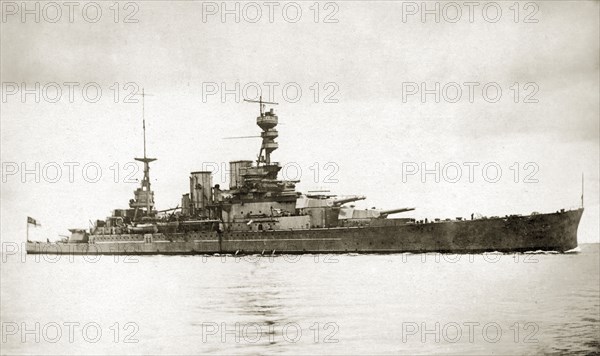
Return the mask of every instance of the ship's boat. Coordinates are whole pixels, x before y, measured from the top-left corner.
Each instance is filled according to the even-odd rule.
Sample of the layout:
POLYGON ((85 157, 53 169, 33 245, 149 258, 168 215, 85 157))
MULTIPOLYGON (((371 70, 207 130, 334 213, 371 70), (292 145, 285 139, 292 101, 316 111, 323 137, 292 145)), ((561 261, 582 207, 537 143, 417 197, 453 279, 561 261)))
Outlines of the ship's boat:
POLYGON ((158 232, 158 228, 156 224, 148 223, 144 223, 146 224, 140 224, 128 226, 128 229, 129 233, 140 234, 150 233, 154 233, 158 232))
POLYGON ((179 221, 173 221, 171 222, 158 222, 156 223, 157 227, 159 233, 173 233, 177 232, 179 225, 179 221))

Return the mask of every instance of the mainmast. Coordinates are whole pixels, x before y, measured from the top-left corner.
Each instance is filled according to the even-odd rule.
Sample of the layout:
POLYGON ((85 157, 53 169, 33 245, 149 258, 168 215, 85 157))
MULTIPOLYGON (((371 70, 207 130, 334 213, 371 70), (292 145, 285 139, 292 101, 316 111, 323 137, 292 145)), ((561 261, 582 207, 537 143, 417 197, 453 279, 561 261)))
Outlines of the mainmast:
POLYGON ((135 215, 137 218, 137 212, 139 208, 145 208, 145 214, 147 215, 151 214, 154 206, 153 193, 151 190, 151 186, 149 174, 149 163, 158 159, 154 158, 147 158, 146 141, 145 110, 145 93, 143 88, 142 90, 142 110, 143 132, 143 152, 144 154, 143 158, 133 158, 136 160, 144 163, 144 176, 140 187, 135 192, 135 199, 130 202, 130 207, 136 209, 135 215))

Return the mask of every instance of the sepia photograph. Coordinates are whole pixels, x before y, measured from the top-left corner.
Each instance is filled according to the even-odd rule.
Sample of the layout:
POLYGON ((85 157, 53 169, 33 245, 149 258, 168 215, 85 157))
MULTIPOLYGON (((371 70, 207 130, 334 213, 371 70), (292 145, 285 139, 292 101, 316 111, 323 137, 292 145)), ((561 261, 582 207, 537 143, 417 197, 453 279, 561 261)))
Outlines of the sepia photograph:
POLYGON ((501 0, 489 1, 303 0, 287 1, 115 0, 75 1, 0 0, 0 254, 0 355, 600 355, 600 0, 501 0))

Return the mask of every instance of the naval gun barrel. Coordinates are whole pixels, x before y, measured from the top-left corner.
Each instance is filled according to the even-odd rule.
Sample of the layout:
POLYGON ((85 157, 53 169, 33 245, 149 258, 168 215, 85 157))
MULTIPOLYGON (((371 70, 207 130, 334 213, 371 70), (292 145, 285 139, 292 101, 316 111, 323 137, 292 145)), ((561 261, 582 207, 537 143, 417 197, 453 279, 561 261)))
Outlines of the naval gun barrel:
POLYGON ((415 208, 398 208, 400 209, 395 209, 385 210, 381 211, 379 216, 380 218, 384 218, 391 214, 401 213, 403 212, 415 210, 415 208))
POLYGON ((353 195, 355 196, 350 196, 342 198, 333 199, 332 201, 334 206, 338 206, 338 207, 346 203, 362 200, 366 199, 366 196, 353 195))

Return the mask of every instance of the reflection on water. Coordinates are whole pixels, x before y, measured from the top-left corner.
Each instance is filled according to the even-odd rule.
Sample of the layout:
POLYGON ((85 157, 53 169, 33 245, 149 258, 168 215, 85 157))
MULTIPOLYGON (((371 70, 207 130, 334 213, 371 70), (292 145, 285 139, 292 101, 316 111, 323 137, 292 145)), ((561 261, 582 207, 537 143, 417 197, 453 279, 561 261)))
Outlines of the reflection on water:
POLYGON ((2 354, 282 354, 434 354, 482 354, 581 353, 600 352, 600 265, 599 244, 581 246, 581 252, 569 254, 526 254, 444 255, 428 254, 364 255, 244 256, 140 256, 124 261, 123 257, 104 256, 95 263, 86 262, 82 257, 63 258, 53 263, 42 259, 36 262, 30 255, 24 263, 19 256, 7 256, 1 272, 2 354), (67 325, 74 325, 72 336, 67 325))
MULTIPOLYGON (((285 311, 293 307, 286 304, 286 300, 282 296, 282 290, 289 290, 289 286, 279 273, 271 273, 267 265, 261 263, 245 262, 248 274, 245 283, 230 287, 222 291, 227 302, 222 309, 217 307, 216 311, 225 312, 222 319, 217 318, 211 323, 205 323, 203 332, 215 333, 215 339, 220 338, 224 344, 230 343, 237 348, 245 348, 249 347, 256 348, 258 352, 275 352, 283 346, 282 326, 292 322, 286 316, 285 311), (228 323, 218 322, 218 320, 229 320, 227 313, 237 315, 236 321, 228 323)), ((226 347, 223 351, 228 351, 226 347)))

